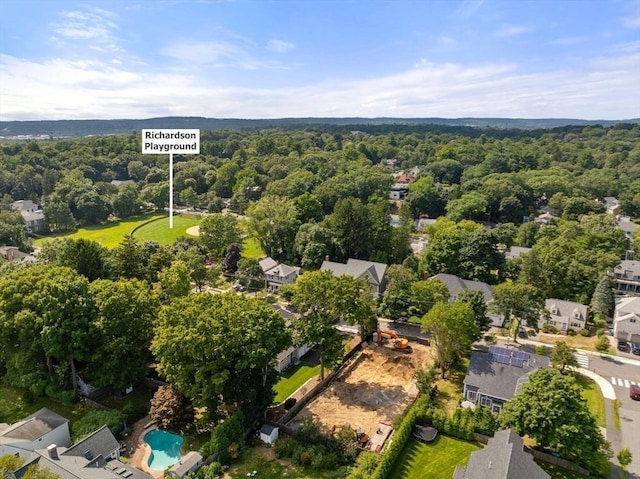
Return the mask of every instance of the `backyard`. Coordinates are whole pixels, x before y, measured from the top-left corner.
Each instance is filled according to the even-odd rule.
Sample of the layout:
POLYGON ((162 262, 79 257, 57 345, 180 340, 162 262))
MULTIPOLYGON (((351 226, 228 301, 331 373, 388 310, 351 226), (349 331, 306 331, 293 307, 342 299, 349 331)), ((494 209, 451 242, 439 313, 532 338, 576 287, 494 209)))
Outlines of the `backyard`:
POLYGON ((440 434, 433 443, 426 444, 411 438, 405 447, 389 477, 393 479, 420 479, 424 478, 437 479, 451 479, 456 466, 466 464, 471 453, 482 448, 480 443, 466 441, 446 436, 440 434))
POLYGON ((274 404, 278 404, 284 401, 308 380, 311 378, 320 374, 320 365, 313 365, 303 362, 298 365, 291 368, 281 374, 281 378, 274 387, 277 396, 274 399, 274 404))

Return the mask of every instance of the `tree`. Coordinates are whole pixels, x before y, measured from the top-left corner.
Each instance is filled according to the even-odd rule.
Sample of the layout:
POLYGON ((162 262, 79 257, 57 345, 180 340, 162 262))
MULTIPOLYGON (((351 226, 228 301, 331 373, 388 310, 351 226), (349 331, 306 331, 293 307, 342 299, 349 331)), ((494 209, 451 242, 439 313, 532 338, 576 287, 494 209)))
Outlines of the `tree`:
POLYGON ((543 297, 538 289, 530 285, 516 282, 507 282, 497 285, 494 289, 493 295, 494 299, 493 306, 496 312, 503 315, 505 324, 511 327, 514 342, 517 342, 517 334, 519 326, 522 322, 531 327, 536 327, 542 311, 544 307, 544 301, 543 297))
POLYGON ((337 247, 336 240, 332 231, 327 227, 322 224, 314 223, 305 223, 299 228, 294 241, 294 250, 296 254, 301 260, 301 265, 308 269, 318 269, 321 265, 326 256, 334 257, 337 247))
POLYGON ((615 300, 610 278, 604 275, 597 285, 591 300, 591 311, 595 314, 600 314, 607 318, 612 317, 615 306, 615 300))
POLYGON ((188 269, 191 279, 195 284, 199 291, 202 292, 203 288, 210 278, 210 271, 207 267, 205 257, 197 247, 189 247, 188 249, 179 251, 175 258, 183 262, 184 262, 188 269))
POLYGON ((30 465, 21 479, 61 479, 61 477, 57 474, 48 469, 37 464, 30 465))
POLYGON ((400 265, 393 265, 388 268, 387 274, 389 281, 387 286, 383 294, 379 309, 381 315, 388 318, 395 319, 402 317, 406 317, 410 314, 408 310, 411 302, 411 287, 417 278, 413 271, 400 265))
POLYGON ((186 264, 182 261, 176 259, 169 267, 164 269, 159 275, 161 289, 167 301, 175 298, 187 296, 191 290, 191 278, 186 264))
POLYGON ((576 349, 569 346, 562 340, 555 345, 550 354, 551 363, 555 367, 564 375, 567 367, 578 367, 578 362, 575 356, 576 352, 576 349))
POLYGON ((170 386, 161 386, 154 394, 151 400, 151 404, 149 413, 151 420, 163 429, 170 429, 177 430, 194 422, 195 415, 195 411, 190 400, 181 393, 169 385, 170 386))
POLYGON ((38 255, 39 260, 48 264, 68 267, 72 268, 79 274, 85 277, 90 281, 107 278, 111 275, 109 263, 109 251, 97 242, 81 238, 77 239, 65 238, 46 241, 42 247, 38 255))
POLYGON ((249 228, 268 256, 279 259, 293 256, 293 246, 295 237, 299 224, 297 217, 297 211, 292 200, 278 196, 263 196, 260 200, 250 205, 246 213, 249 218, 249 228))
POLYGON ((117 247, 113 251, 114 268, 118 277, 129 279, 135 278, 142 279, 145 277, 143 252, 139 243, 131 234, 127 234, 117 247))
POLYGON ((199 201, 198 195, 194 189, 190 186, 180 192, 180 201, 184 204, 193 208, 197 208, 199 201))
POLYGON ((562 457, 586 468, 591 472, 602 476, 607 475, 609 466, 608 459, 611 455, 610 447, 603 437, 595 419, 591 414, 579 387, 571 376, 562 375, 557 369, 542 368, 529 375, 529 379, 515 397, 507 402, 500 413, 499 420, 503 428, 511 428, 521 436, 528 435, 541 447, 550 448, 562 457))
POLYGON ((375 328, 377 320, 374 310, 374 305, 368 285, 349 276, 336 277, 329 271, 316 271, 300 276, 293 287, 293 305, 300 314, 294 321, 294 326, 299 342, 305 344, 319 344, 321 360, 321 378, 324 378, 324 367, 334 367, 341 362, 343 355, 343 336, 335 327, 338 323, 359 324, 362 337, 367 337, 375 328))
POLYGON ((121 187, 113 199, 113 209, 116 216, 120 218, 125 218, 140 214, 142 203, 140 199, 137 186, 129 184, 121 187))
POLYGON ((45 217, 45 221, 51 231, 56 233, 75 230, 76 226, 76 222, 68 205, 60 201, 54 201, 52 202, 47 202, 43 208, 43 213, 45 217))
MULTIPOLYGON (((487 307, 483 292, 478 290, 464 289, 458 293, 457 301, 467 303, 471 306, 476 324, 480 333, 488 330, 491 326, 492 322, 487 313, 487 307)), ((481 337, 479 335, 475 340, 481 337)))
POLYGON ((153 324, 159 308, 158 299, 151 292, 147 283, 137 280, 122 280, 115 282, 100 279, 90 284, 90 293, 95 301, 98 313, 93 324, 93 330, 97 339, 88 370, 91 383, 101 387, 112 387, 118 390, 122 390, 138 382, 147 371, 150 360, 149 349, 153 333, 153 324))
POLYGON ((324 222, 327 226, 334 234, 339 245, 343 258, 368 259, 370 251, 370 228, 371 224, 369 215, 369 211, 366 205, 356 198, 349 197, 338 200, 334 208, 333 214, 326 217, 324 222))
POLYGON ((225 253, 227 247, 231 244, 240 242, 240 232, 237 218, 229 214, 215 213, 204 218, 200 224, 199 233, 199 239, 207 248, 210 256, 215 259, 221 258, 225 253))
POLYGON ((75 421, 73 429, 74 439, 78 441, 97 430, 102 426, 106 425, 114 435, 118 435, 122 430, 124 426, 124 418, 121 412, 116 410, 105 411, 101 410, 94 410, 84 415, 81 419, 75 421))
POLYGON ((291 337, 283 318, 264 301, 231 293, 217 295, 190 294, 186 297, 179 298, 162 308, 158 317, 152 349, 158 360, 158 370, 175 388, 193 401, 195 405, 206 406, 212 414, 219 404, 239 404, 251 410, 251 415, 270 404, 273 398, 272 387, 276 380, 276 372, 273 366, 276 356, 291 344, 291 337))
POLYGON ((18 456, 11 454, 0 456, 0 477, 9 478, 11 473, 12 473, 22 466, 25 460, 18 456))
POLYGON ((470 353, 474 338, 478 337, 479 333, 471 306, 467 303, 455 302, 453 303, 439 303, 433 306, 427 314, 422 318, 422 330, 430 335, 430 340, 436 356, 436 365, 440 369, 442 380, 446 377, 447 372, 456 360, 470 353))
POLYGON ((611 344, 606 336, 602 335, 597 341, 595 347, 597 351, 601 353, 605 353, 609 351, 611 344))
POLYGON ((624 448, 619 451, 619 452, 617 456, 618 461, 623 471, 626 471, 627 466, 632 463, 632 455, 629 449, 628 448, 624 448))
POLYGON ((231 243, 227 248, 227 252, 223 260, 222 265, 222 269, 223 273, 228 274, 233 274, 237 271, 238 267, 238 263, 241 258, 241 251, 240 246, 236 243, 231 243))
POLYGON ((471 192, 463 195, 458 199, 450 200, 447 204, 446 209, 447 213, 447 217, 457 222, 465 219, 482 220, 487 218, 487 210, 488 204, 485 196, 477 192, 471 192))
POLYGON ((237 270, 235 274, 239 281, 245 286, 251 289, 261 289, 264 285, 264 274, 258 260, 254 258, 241 258, 238 263, 237 270))
POLYGON ((442 282, 436 279, 416 282, 411 285, 411 306, 409 309, 409 314, 421 317, 425 315, 435 304, 448 302, 449 296, 449 292, 447 286, 442 282))

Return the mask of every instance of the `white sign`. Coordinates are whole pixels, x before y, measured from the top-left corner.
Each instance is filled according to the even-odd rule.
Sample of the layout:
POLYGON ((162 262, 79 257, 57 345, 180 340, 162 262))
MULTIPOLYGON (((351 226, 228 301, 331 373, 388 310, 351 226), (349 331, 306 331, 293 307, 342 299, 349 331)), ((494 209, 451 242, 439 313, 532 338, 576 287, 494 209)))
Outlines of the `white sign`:
POLYGON ((163 154, 167 153, 174 154, 200 154, 200 129, 142 129, 142 154, 163 154))

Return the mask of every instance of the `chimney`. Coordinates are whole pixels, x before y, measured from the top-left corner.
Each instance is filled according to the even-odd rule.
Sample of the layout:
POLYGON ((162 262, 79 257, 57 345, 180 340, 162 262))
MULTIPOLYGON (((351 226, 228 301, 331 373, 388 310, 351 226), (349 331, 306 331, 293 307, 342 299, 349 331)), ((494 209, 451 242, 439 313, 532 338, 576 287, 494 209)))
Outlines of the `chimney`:
POLYGON ((325 256, 325 261, 329 262, 330 260, 330 256, 328 255, 325 256))
POLYGON ((57 446, 54 444, 51 445, 47 447, 48 454, 50 458, 56 460, 58 459, 57 446))

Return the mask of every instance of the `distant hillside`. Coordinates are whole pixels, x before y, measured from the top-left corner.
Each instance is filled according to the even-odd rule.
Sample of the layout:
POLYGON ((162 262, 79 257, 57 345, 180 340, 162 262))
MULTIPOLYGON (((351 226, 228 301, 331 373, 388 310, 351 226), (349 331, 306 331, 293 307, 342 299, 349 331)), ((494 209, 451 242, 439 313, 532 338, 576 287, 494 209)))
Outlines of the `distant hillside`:
POLYGON ((640 119, 624 120, 619 121, 601 120, 594 121, 574 119, 518 119, 496 118, 459 118, 455 119, 437 118, 294 118, 268 119, 221 119, 197 117, 166 117, 137 120, 124 119, 118 120, 72 120, 44 121, 0 121, 0 137, 79 137, 93 135, 97 136, 135 132, 148 128, 189 128, 205 130, 227 130, 254 129, 276 127, 282 128, 309 125, 332 125, 341 126, 350 125, 354 126, 361 125, 437 125, 521 129, 557 128, 570 125, 575 126, 601 125, 607 127, 619 123, 640 123, 640 119))

